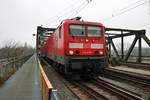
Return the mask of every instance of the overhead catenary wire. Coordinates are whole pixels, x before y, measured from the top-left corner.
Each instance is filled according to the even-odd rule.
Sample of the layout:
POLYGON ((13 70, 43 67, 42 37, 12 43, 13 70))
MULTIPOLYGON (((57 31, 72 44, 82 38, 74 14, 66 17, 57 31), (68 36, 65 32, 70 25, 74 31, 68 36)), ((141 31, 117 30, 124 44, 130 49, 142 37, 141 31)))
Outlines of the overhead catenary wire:
MULTIPOLYGON (((85 3, 85 1, 83 2, 79 6, 77 6, 75 8, 72 8, 62 14, 54 19, 48 23, 51 23, 51 26, 54 22, 56 23, 56 22, 60 22, 60 20, 63 20, 63 19, 68 19, 67 15, 68 16, 74 12, 75 9, 79 8, 81 6, 85 3), (59 19, 61 19, 59 20, 59 19)), ((70 16, 70 17, 72 17, 70 16)))
POLYGON ((127 9, 130 7, 132 7, 134 5, 138 4, 138 3, 143 1, 144 0, 139 0, 137 1, 136 1, 124 7, 119 10, 120 11, 127 9))
MULTIPOLYGON (((93 1, 91 0, 85 0, 85 1, 81 3, 81 4, 76 7, 71 9, 70 11, 65 13, 58 18, 57 20, 63 17, 64 16, 63 20, 64 19, 68 19, 74 17, 75 17, 75 15, 85 8, 87 5, 88 4, 90 3, 89 2, 93 1), (68 15, 71 14, 70 16, 68 15), (74 13, 76 14, 73 14, 74 13), (67 18, 67 16, 68 16, 68 17, 67 18), (88 2, 88 3, 87 3, 87 2, 88 2)), ((53 22, 55 22, 54 20, 53 22)))
POLYGON ((65 10, 65 12, 64 11, 62 11, 63 13, 60 14, 58 15, 57 16, 55 15, 56 17, 53 18, 53 19, 51 19, 51 21, 48 21, 48 23, 51 23, 51 26, 55 22, 55 23, 60 20, 59 19, 63 20, 63 19, 68 19, 68 18, 74 17, 77 13, 74 12, 78 12, 79 13, 82 9, 84 9, 90 1, 91 2, 92 0, 84 0, 81 4, 74 7, 70 7, 71 6, 67 7, 69 9, 65 10), (88 2, 88 3, 87 2, 88 2), (87 4, 86 3, 87 3, 87 4), (70 8, 69 7, 70 7, 70 8), (75 14, 74 14, 75 13, 75 14), (68 17, 67 16, 68 16, 68 17))
POLYGON ((77 10, 78 12, 78 8, 79 9, 86 4, 86 1, 83 2, 75 8, 72 9, 68 16, 68 18, 73 17, 74 14, 77 10))
POLYGON ((121 15, 134 9, 145 4, 149 2, 148 0, 144 0, 144 2, 140 3, 139 4, 140 1, 141 0, 137 1, 134 3, 133 2, 131 6, 131 4, 123 8, 117 13, 112 14, 112 16, 105 19, 103 20, 106 21, 111 20, 113 18, 121 15), (134 6, 132 6, 133 4, 134 6), (136 5, 134 5, 134 4, 135 4, 136 5))
POLYGON ((138 7, 147 3, 149 1, 146 1, 138 5, 128 9, 122 12, 121 12, 115 16, 117 16, 120 15, 124 13, 132 10, 138 7))
POLYGON ((75 9, 73 14, 70 16, 68 17, 74 17, 84 9, 92 0, 87 0, 87 2, 84 2, 79 8, 75 9))
POLYGON ((71 4, 63 9, 60 9, 62 10, 56 13, 56 14, 49 18, 44 22, 47 22, 45 23, 50 22, 58 18, 59 15, 60 17, 60 15, 65 13, 66 12, 71 8, 74 7, 75 4, 78 3, 78 0, 77 0, 71 4))

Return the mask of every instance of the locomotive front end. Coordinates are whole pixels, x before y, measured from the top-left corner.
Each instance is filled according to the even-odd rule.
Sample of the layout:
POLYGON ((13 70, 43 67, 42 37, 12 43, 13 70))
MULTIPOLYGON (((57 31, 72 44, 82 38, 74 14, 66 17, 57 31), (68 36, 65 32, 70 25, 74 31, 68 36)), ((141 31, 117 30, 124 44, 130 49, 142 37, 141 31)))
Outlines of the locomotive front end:
POLYGON ((67 49, 65 50, 66 54, 67 55, 66 60, 68 63, 69 67, 69 71, 80 74, 84 76, 89 75, 94 76, 92 75, 97 75, 107 66, 106 51, 106 42, 104 34, 104 26, 99 23, 85 22, 80 21, 80 22, 68 24, 68 38, 66 44, 67 44, 66 47, 67 49))

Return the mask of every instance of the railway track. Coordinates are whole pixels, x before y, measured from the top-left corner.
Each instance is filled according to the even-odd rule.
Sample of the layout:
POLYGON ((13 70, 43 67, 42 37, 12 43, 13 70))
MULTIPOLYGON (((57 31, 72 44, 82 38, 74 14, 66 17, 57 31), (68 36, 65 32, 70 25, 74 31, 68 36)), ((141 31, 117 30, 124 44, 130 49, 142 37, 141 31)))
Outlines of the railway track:
POLYGON ((73 82, 73 84, 81 88, 82 90, 83 91, 93 99, 96 100, 110 100, 108 98, 96 91, 92 88, 90 87, 86 84, 84 83, 86 82, 73 82))
MULTIPOLYGON (((95 79, 91 81, 74 81, 66 80, 66 79, 56 72, 56 73, 59 78, 65 85, 74 95, 78 100, 145 100, 143 99, 138 95, 134 93, 129 91, 113 85, 105 81, 99 79, 95 79)), ((52 68, 50 68, 53 70, 54 73, 56 71, 52 68)), ((48 63, 44 61, 44 62, 48 64, 48 63)))
POLYGON ((76 82, 72 82, 68 80, 65 79, 62 75, 58 74, 59 73, 54 70, 56 69, 53 69, 49 63, 48 64, 47 60, 43 59, 41 59, 42 62, 47 65, 51 67, 48 68, 52 68, 51 69, 57 76, 64 84, 74 95, 76 98, 76 99, 81 100, 100 100, 102 99, 97 99, 93 96, 91 95, 87 92, 81 89, 77 83, 76 82))
POLYGON ((118 79, 124 80, 135 83, 136 84, 142 85, 143 86, 150 87, 150 80, 149 76, 137 74, 135 73, 124 71, 114 69, 110 68, 112 69, 106 68, 103 74, 104 74, 104 78, 105 76, 108 77, 106 76, 118 79))
POLYGON ((94 79, 94 80, 87 82, 82 81, 80 82, 72 82, 72 84, 79 88, 92 98, 92 100, 94 99, 95 100, 145 100, 139 96, 141 95, 139 95, 135 93, 120 87, 105 81, 100 79, 94 79))
MULTIPOLYGON (((58 78, 59 76, 59 78, 65 85, 75 96, 78 100, 110 100, 101 94, 97 92, 91 88, 84 84, 87 82, 81 81, 79 82, 67 80, 59 74, 51 67, 51 71, 52 69, 54 73, 55 71, 58 78)), ((48 65, 48 64, 43 58, 42 60, 43 62, 48 65)))
POLYGON ((123 100, 145 100, 139 96, 141 95, 139 95, 135 93, 120 87, 116 85, 110 83, 104 80, 98 78, 91 81, 93 82, 93 83, 99 87, 102 88, 106 89, 106 90, 115 95, 120 98, 118 99, 121 100, 119 99, 123 100))

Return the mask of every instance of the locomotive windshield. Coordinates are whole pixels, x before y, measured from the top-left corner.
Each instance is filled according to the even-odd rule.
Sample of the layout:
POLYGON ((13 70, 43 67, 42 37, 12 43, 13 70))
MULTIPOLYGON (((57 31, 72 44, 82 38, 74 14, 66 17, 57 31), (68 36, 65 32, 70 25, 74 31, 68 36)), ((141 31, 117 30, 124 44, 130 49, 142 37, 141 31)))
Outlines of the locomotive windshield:
POLYGON ((71 35, 76 36, 85 36, 85 27, 80 25, 70 25, 70 31, 71 35))
POLYGON ((98 26, 89 26, 75 25, 70 25, 70 32, 72 36, 82 36, 95 37, 100 37, 102 33, 102 31, 100 27, 98 26))
POLYGON ((100 27, 96 26, 87 26, 87 33, 88 37, 100 37, 102 33, 101 34, 102 31, 100 27))

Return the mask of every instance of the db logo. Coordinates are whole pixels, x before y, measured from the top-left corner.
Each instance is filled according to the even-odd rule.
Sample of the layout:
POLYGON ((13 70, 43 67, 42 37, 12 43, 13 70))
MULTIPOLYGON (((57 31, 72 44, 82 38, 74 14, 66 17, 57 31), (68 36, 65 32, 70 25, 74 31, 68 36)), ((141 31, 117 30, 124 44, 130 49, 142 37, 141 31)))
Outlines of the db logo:
POLYGON ((84 48, 91 48, 91 44, 84 44, 84 48))

